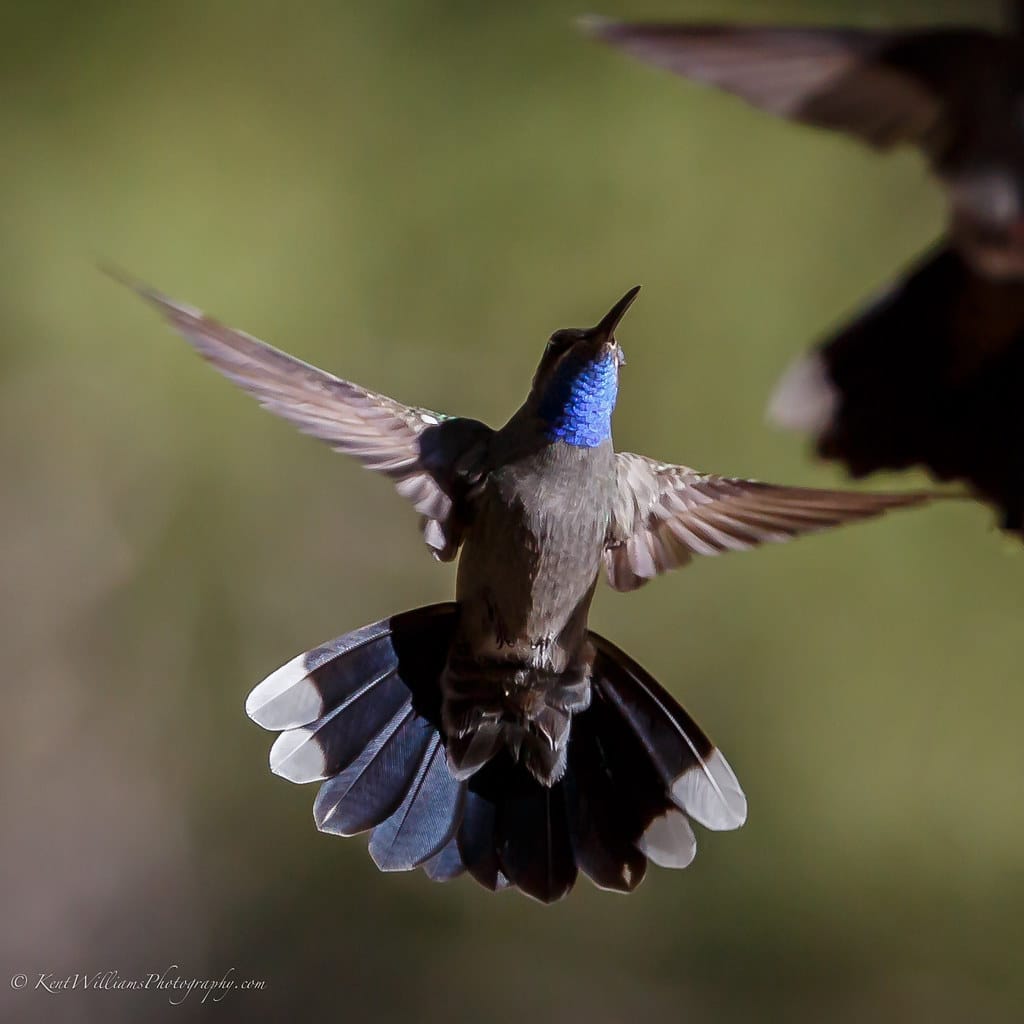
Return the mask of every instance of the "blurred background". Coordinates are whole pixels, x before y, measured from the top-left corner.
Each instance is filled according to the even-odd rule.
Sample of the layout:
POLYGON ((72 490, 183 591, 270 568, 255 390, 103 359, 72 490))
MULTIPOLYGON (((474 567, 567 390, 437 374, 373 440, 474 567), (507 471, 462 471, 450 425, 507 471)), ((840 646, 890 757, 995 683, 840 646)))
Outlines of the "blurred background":
MULTIPOLYGON (((629 597, 599 590, 592 622, 662 679, 725 751, 750 797, 750 821, 739 833, 699 834, 699 856, 687 872, 654 870, 631 898, 600 893, 584 881, 558 906, 375 870, 360 839, 342 841, 314 831, 313 795, 268 774, 269 736, 245 719, 243 701, 252 684, 300 651, 392 612, 448 598, 455 572, 430 560, 412 512, 387 484, 272 418, 201 363, 142 303, 96 270, 102 258, 314 363, 407 401, 500 423, 519 405, 550 331, 594 322, 629 285, 645 288, 619 335, 629 355, 615 423, 619 447, 716 471, 807 485, 838 485, 839 471, 811 462, 800 440, 764 427, 764 402, 787 362, 860 305, 932 241, 942 221, 941 203, 914 154, 879 157, 844 139, 785 124, 584 41, 570 26, 583 0, 506 3, 380 0, 375 4, 38 2, 4 4, 1 29, 0 394, 2 652, 0 997, 9 1020, 322 1019, 361 1021, 1013 1021, 1024 1014, 1024 686, 1019 676, 1023 558, 980 505, 939 507, 743 555, 702 561, 629 597), (264 979, 264 990, 170 1008, 164 993, 34 991, 38 973, 159 973, 176 964, 182 977, 264 979), (10 991, 13 973, 28 973, 28 991, 10 991)), ((997 25, 995 2, 603 1, 605 15, 997 25)), ((869 486, 921 486, 913 473, 869 486)))

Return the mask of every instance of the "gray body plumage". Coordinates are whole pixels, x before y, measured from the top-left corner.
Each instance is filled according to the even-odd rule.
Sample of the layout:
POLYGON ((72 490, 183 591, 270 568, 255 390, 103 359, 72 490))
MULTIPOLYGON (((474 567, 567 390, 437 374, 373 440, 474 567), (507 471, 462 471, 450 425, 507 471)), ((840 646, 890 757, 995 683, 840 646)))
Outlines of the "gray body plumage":
POLYGON ((515 421, 495 436, 492 446, 494 465, 474 504, 474 520, 466 531, 459 564, 457 596, 479 642, 479 652, 544 658, 536 664, 561 670, 560 654, 577 648, 586 625, 586 617, 608 535, 613 494, 616 485, 614 454, 610 440, 596 448, 574 448, 562 442, 538 444, 517 455, 520 439, 505 433, 515 429, 515 421))
MULTIPOLYGON (((594 448, 573 447, 561 441, 547 442, 525 421, 533 417, 528 409, 495 435, 492 444, 493 469, 489 472, 474 505, 473 523, 465 533, 455 596, 461 608, 460 626, 441 690, 453 706, 445 721, 456 738, 467 724, 475 733, 466 744, 467 768, 478 767, 478 757, 506 741, 521 751, 525 764, 540 781, 550 784, 562 776, 571 715, 589 705, 587 620, 607 540, 615 478, 614 452, 609 440, 594 448), (474 710, 468 722, 457 713, 467 692, 473 695, 474 710)), ((462 757, 452 759, 461 769, 462 757)))
POLYGON ((648 862, 685 868, 697 849, 690 819, 712 829, 736 829, 746 819, 746 799, 727 761, 680 705, 634 659, 588 628, 588 612, 601 574, 616 590, 629 591, 699 555, 746 549, 929 500, 926 494, 871 494, 783 487, 714 475, 613 450, 610 425, 623 358, 614 330, 639 289, 632 289, 594 329, 556 331, 546 348, 525 403, 501 430, 412 407, 319 370, 153 291, 134 285, 206 359, 276 414, 390 478, 421 516, 424 540, 436 558, 447 562, 460 554, 455 602, 397 614, 298 655, 254 687, 245 704, 251 719, 279 734, 270 752, 271 769, 291 782, 322 782, 313 810, 318 829, 343 836, 370 831, 369 853, 384 871, 423 866, 430 879, 445 880, 465 871, 491 890, 511 885, 547 903, 566 894, 581 870, 601 887, 630 892, 642 880, 648 862))

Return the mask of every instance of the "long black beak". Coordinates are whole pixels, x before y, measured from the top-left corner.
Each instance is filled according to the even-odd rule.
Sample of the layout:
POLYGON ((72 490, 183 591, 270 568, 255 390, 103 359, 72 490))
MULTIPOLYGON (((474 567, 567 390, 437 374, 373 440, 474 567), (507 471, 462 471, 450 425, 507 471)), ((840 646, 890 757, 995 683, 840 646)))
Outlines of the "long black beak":
POLYGON ((605 340, 611 339, 619 323, 635 299, 640 290, 640 286, 638 285, 628 291, 611 309, 597 326, 592 329, 590 333, 605 340))

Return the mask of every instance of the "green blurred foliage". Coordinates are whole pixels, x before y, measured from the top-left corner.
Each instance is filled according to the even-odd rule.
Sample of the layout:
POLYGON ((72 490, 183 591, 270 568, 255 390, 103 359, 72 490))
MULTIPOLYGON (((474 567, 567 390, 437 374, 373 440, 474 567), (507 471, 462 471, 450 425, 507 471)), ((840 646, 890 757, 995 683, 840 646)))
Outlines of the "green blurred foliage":
MULTIPOLYGON (((186 975, 266 978, 267 991, 173 1009, 152 994, 10 992, 13 1019, 116 1020, 156 1015, 367 1020, 1015 1021, 1024 1005, 1024 758, 1019 646, 1022 559, 979 506, 937 507, 786 546, 702 563, 628 597, 600 591, 593 622, 662 678, 724 748, 748 791, 751 821, 738 834, 701 834, 698 858, 686 873, 657 871, 627 900, 581 885, 559 906, 375 871, 360 842, 316 834, 306 792, 269 776, 268 739, 241 712, 249 686, 295 653, 388 613, 448 597, 454 572, 429 560, 409 510, 388 485, 268 417, 199 362, 142 304, 95 270, 103 258, 317 364, 406 400, 499 423, 519 404, 546 336, 557 327, 592 322, 632 283, 645 289, 620 334, 630 357, 616 420, 619 446, 710 469, 794 483, 833 485, 842 476, 763 423, 764 400, 787 362, 881 286, 938 234, 942 204, 914 154, 878 157, 843 139, 783 124, 625 59, 574 34, 578 2, 133 3, 6 3, 1 22, 0 452, 6 485, 0 513, 5 681, 0 787, 5 810, 2 962, 6 971, 148 971, 178 963, 186 975)), ((995 7, 958 0, 870 5, 804 0, 606 0, 607 15, 996 23, 995 7)), ((921 485, 912 474, 878 484, 921 485)))

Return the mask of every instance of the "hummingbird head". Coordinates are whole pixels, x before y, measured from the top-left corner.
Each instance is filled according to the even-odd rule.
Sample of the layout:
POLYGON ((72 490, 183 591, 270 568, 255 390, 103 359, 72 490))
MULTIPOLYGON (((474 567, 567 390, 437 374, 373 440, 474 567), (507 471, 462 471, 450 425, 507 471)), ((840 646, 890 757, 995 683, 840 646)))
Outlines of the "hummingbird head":
POLYGON ((598 447, 611 436, 611 417, 617 398, 619 367, 625 363, 625 356, 615 336, 617 326, 640 290, 636 285, 622 297, 596 326, 586 329, 562 329, 552 334, 534 377, 532 391, 538 416, 548 439, 580 447, 598 447))

